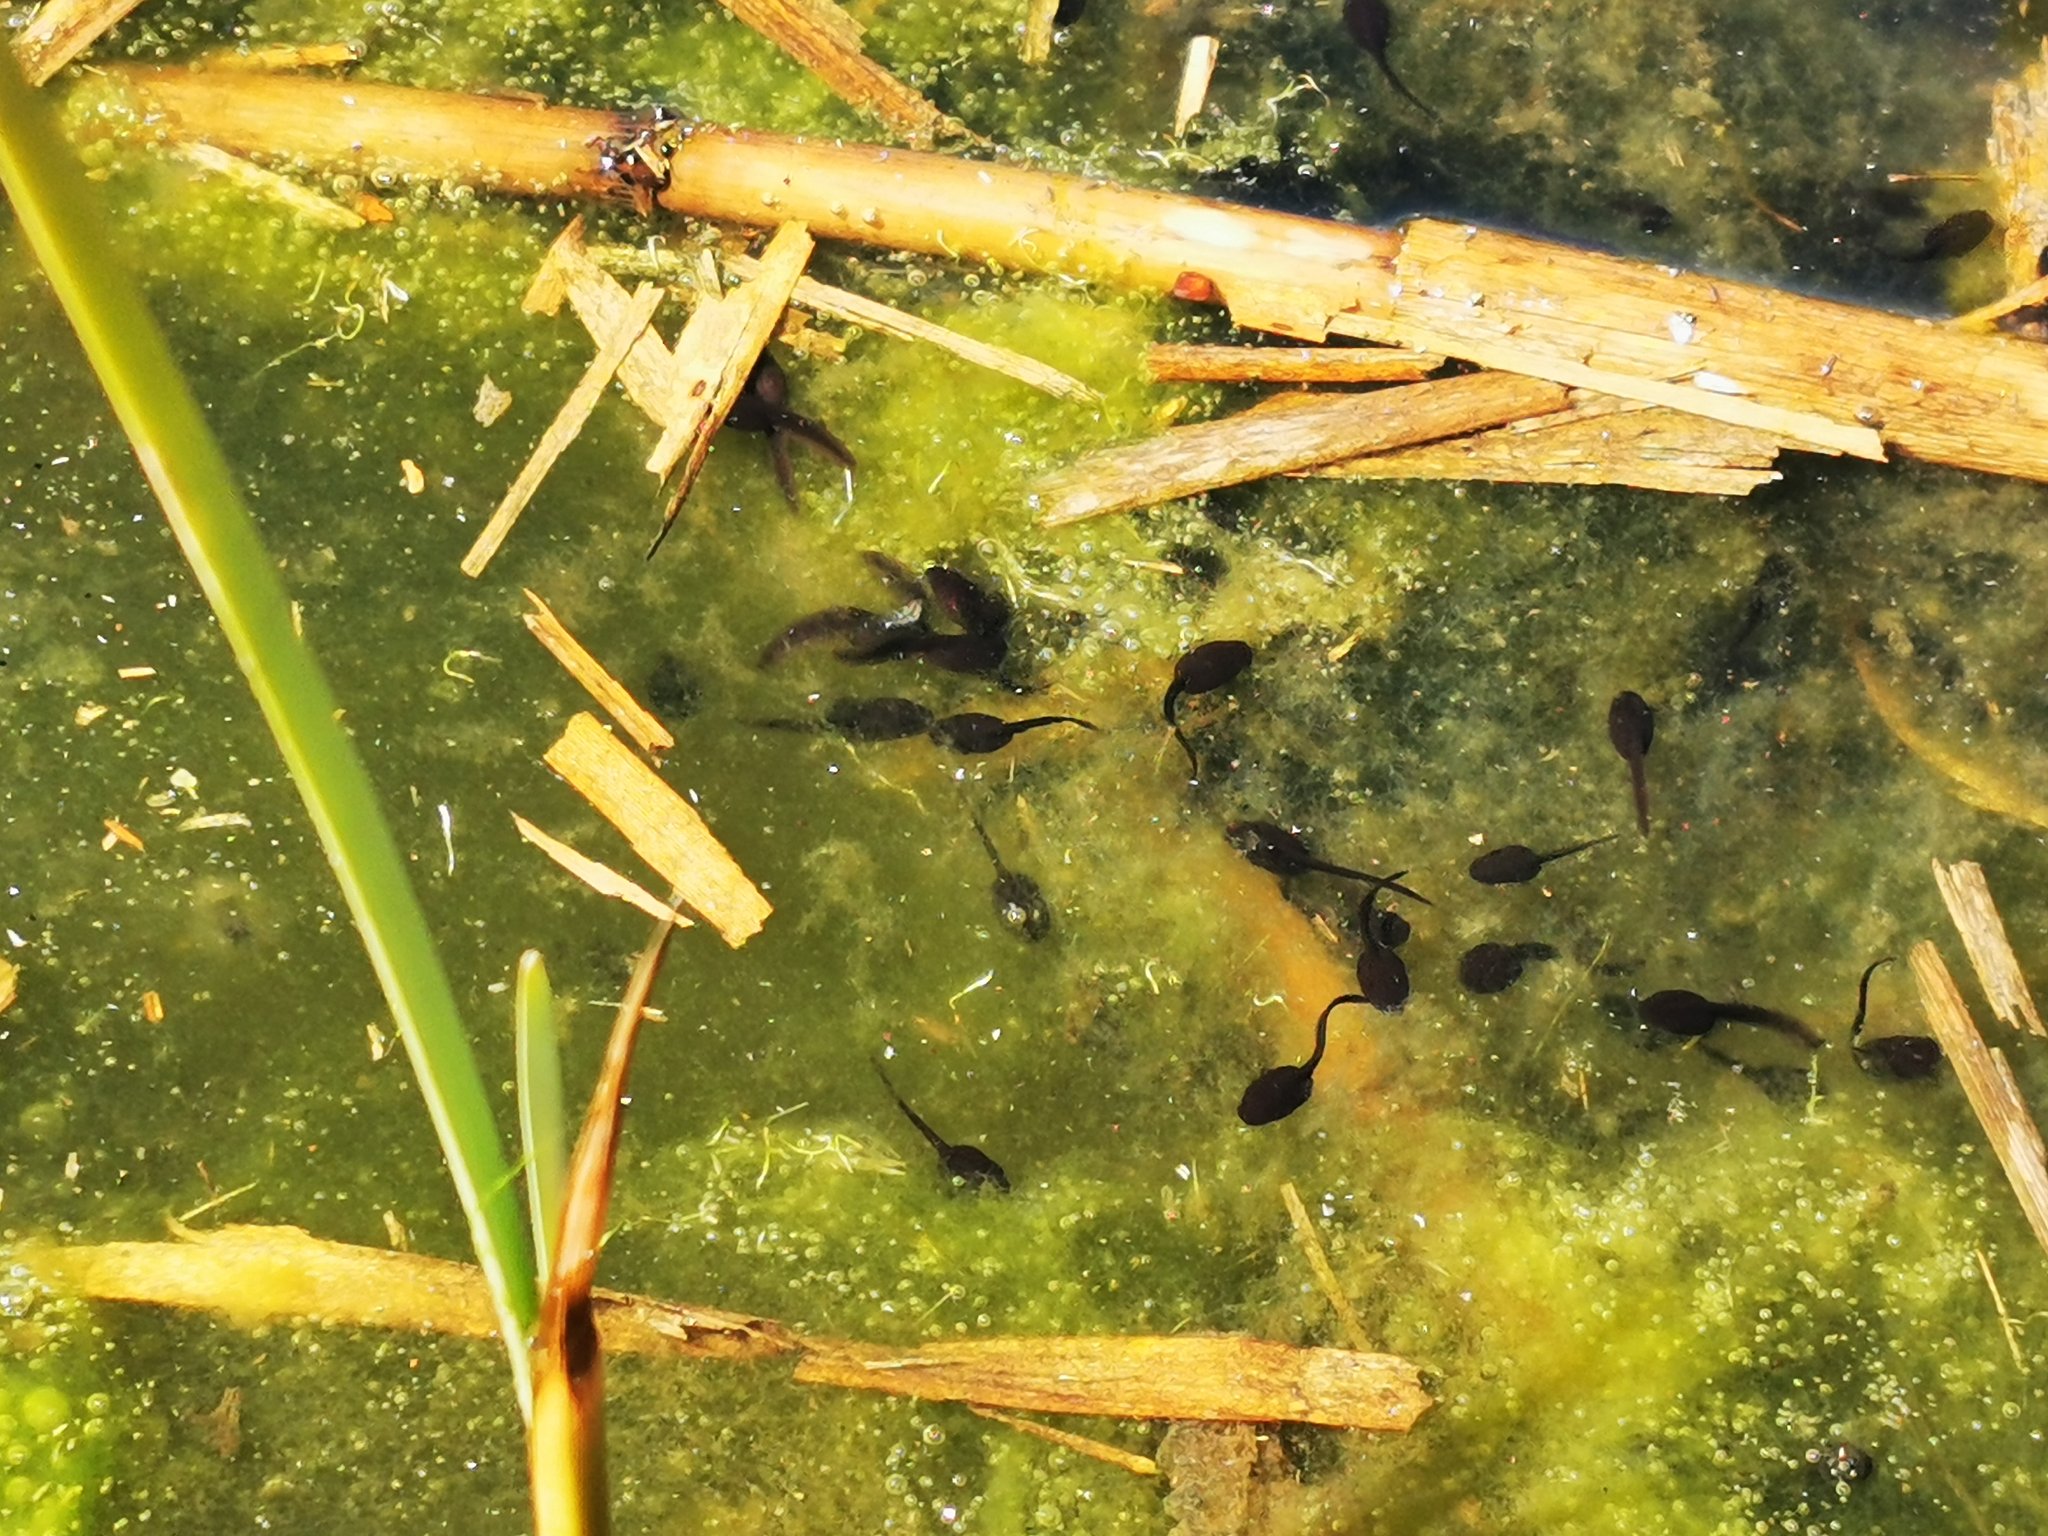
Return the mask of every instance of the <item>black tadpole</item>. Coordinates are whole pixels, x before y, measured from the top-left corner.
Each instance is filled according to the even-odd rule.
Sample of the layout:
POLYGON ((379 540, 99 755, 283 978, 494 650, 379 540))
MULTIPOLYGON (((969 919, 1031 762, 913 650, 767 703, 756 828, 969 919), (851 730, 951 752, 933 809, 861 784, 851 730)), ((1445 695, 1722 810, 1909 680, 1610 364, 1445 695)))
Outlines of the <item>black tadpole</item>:
POLYGON ((1322 860, 1311 853, 1304 841, 1292 831, 1273 822, 1248 821, 1231 823, 1225 828, 1226 839, 1255 866, 1286 878, 1314 871, 1364 882, 1375 888, 1393 891, 1426 906, 1433 903, 1390 877, 1382 877, 1322 860))
POLYGON ((1610 742, 1629 767, 1638 828, 1641 835, 1648 836, 1650 829, 1648 789, 1644 762, 1653 742, 1655 713, 1639 693, 1625 691, 1616 695, 1609 707, 1607 723, 1610 742))
POLYGON ((1968 209, 1949 216, 1927 230, 1918 249, 1900 256, 1902 261, 1917 262, 1954 259, 1972 252, 1991 234, 1996 225, 1993 214, 1981 209, 1968 209))
POLYGON ((1254 659, 1253 646, 1240 640, 1216 640, 1199 645, 1178 659, 1162 705, 1163 717, 1190 760, 1191 776, 1199 778, 1200 769, 1194 750, 1179 727, 1175 711, 1180 697, 1211 692, 1226 686, 1244 672, 1254 659))
POLYGON ((1895 1035, 1864 1039, 1870 983, 1875 971, 1893 960, 1888 956, 1873 962, 1865 969, 1859 981, 1857 1010, 1851 1025, 1849 1040, 1859 1064, 1866 1070, 1903 1080, 1919 1079, 1932 1075, 1945 1059, 1939 1043, 1929 1036, 1895 1035))
POLYGON ((1526 845, 1510 844, 1494 849, 1472 861, 1469 868, 1470 877, 1481 884, 1504 885, 1524 883, 1534 879, 1547 863, 1573 855, 1613 839, 1615 834, 1607 834, 1546 853, 1539 853, 1526 845))
POLYGON ((1372 58, 1392 88, 1434 122, 1438 115, 1402 82, 1385 56, 1392 37, 1392 16, 1384 0, 1344 0, 1343 21, 1350 36, 1367 55, 1372 58))
POLYGON ((1717 1023, 1728 1022, 1753 1024, 1789 1033, 1816 1050, 1827 1044, 1809 1025, 1787 1014, 1750 1004, 1716 1002, 1690 990, 1670 989, 1652 994, 1639 1003, 1638 1012, 1645 1023, 1666 1033, 1689 1038, 1705 1036, 1717 1023))
POLYGON ((834 701, 824 709, 825 721, 849 740, 867 742, 905 739, 927 732, 933 724, 933 712, 920 702, 898 696, 834 701))
POLYGON ((788 409, 789 385, 786 373, 765 349, 759 356, 737 400, 725 418, 724 425, 743 431, 763 433, 769 437, 771 457, 777 480, 786 500, 794 506, 797 496, 795 473, 788 446, 791 439, 801 439, 851 472, 857 467, 853 454, 822 424, 788 409))
POLYGON ((1477 995, 1492 995, 1505 991, 1519 980, 1529 962, 1554 960, 1559 953, 1554 946, 1538 941, 1509 944, 1496 941, 1487 941, 1474 946, 1461 957, 1459 970, 1460 980, 1466 990, 1477 995))
POLYGON ((1073 724, 1094 732, 1098 728, 1087 720, 1060 715, 1039 716, 1012 722, 987 713, 964 712, 940 718, 932 723, 927 733, 934 742, 964 755, 983 755, 1000 750, 1022 733, 1060 723, 1073 724))
POLYGON ((1362 912, 1363 942, 1356 969, 1361 995, 1368 1004, 1381 1012, 1395 1013, 1401 1010, 1410 996, 1411 982, 1405 962, 1397 952, 1397 943, 1407 937, 1405 920, 1392 913, 1381 914, 1377 923, 1374 906, 1381 892, 1376 889, 1367 893, 1362 912), (1400 924, 1399 937, 1391 942, 1376 936, 1376 927, 1388 919, 1400 924))
POLYGON ((1052 929, 1052 913, 1037 882, 1030 877, 1008 869, 978 816, 973 825, 996 870, 996 878, 992 886, 992 899, 999 920, 1006 930, 1027 941, 1035 942, 1047 936, 1052 929))
POLYGON ((1314 1050, 1306 1061, 1297 1065, 1283 1065, 1268 1069, 1246 1088, 1237 1107, 1238 1118, 1247 1126, 1265 1125, 1283 1119, 1307 1102, 1313 1092, 1313 1075, 1325 1053, 1329 1018, 1336 1007, 1348 1003, 1365 1003, 1368 999, 1355 995, 1343 995, 1332 1000, 1318 1017, 1314 1050))
POLYGON ((1007 1176, 1001 1166, 977 1147, 947 1143, 907 1103, 896 1090, 879 1063, 874 1063, 876 1073, 902 1113, 935 1150, 945 1173, 960 1185, 971 1188, 986 1184, 1006 1193, 1010 1187, 1007 1176))

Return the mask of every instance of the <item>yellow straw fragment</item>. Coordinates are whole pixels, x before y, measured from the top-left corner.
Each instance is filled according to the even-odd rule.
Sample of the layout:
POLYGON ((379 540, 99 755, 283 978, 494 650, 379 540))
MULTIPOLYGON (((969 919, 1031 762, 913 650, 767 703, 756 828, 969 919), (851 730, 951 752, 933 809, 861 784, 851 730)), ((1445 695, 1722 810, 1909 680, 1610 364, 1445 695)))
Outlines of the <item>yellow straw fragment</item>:
MULTIPOLYGON (((552 836, 520 815, 514 813, 515 826, 522 836, 575 878, 599 894, 626 902, 658 920, 670 919, 672 909, 640 885, 552 836)), ((690 918, 676 912, 673 918, 675 925, 681 927, 695 926, 690 918)))
POLYGON ((761 929, 773 908, 714 835, 694 807, 587 713, 578 713, 545 755, 545 761, 625 836, 639 855, 691 909, 715 927, 728 945, 736 948, 761 929))
POLYGON ((489 521, 461 563, 462 572, 473 578, 482 573, 557 459, 578 434, 628 353, 646 330, 652 316, 665 297, 665 289, 643 284, 633 295, 617 327, 605 339, 587 369, 566 400, 489 521))
POLYGON ((671 732, 633 697, 624 686, 566 629, 548 605, 529 588, 523 592, 536 611, 521 615, 529 631, 647 753, 657 756, 674 748, 675 741, 671 732))

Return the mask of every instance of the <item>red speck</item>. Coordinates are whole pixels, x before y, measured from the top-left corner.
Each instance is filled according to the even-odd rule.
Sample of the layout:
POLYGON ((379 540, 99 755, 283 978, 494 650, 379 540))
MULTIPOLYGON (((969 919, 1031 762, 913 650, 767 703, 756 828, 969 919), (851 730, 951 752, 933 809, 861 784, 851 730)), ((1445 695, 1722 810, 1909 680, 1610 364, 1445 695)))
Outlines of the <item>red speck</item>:
POLYGON ((1176 279, 1171 292, 1172 297, 1195 303, 1214 303, 1219 298, 1215 286, 1211 280, 1198 272, 1184 271, 1176 279))

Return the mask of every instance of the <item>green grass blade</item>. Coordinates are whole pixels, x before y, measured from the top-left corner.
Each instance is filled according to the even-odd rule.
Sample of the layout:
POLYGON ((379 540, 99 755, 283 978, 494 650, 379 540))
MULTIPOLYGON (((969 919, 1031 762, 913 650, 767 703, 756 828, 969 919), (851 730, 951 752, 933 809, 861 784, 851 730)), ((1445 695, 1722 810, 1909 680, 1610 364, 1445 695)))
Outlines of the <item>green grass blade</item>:
POLYGON ((129 275, 114 257, 119 248, 75 156, 19 73, 9 48, 0 49, 0 179, 30 246, 42 263, 265 716, 338 881, 407 1048, 457 1187, 480 1264, 490 1285, 523 1410, 531 1405, 527 1337, 537 1312, 537 1283, 510 1169, 460 1015, 399 851, 353 743, 337 722, 329 687, 290 621, 287 600, 209 427, 129 275))
POLYGON ((516 971, 514 1002, 515 1055, 520 1123, 530 1220, 539 1273, 550 1273, 561 1219, 562 1197, 568 1162, 565 1102, 551 986, 541 952, 528 950, 521 954, 516 971))

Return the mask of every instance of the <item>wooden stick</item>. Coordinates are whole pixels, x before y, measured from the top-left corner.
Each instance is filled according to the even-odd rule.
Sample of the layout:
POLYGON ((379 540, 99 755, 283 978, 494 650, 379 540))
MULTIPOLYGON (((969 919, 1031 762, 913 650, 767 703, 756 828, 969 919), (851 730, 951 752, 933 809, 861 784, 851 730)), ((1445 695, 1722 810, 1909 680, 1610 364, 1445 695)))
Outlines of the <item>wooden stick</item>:
POLYGON ((1190 125, 1203 109, 1220 50, 1219 40, 1212 35, 1199 34, 1188 41, 1177 93, 1173 131, 1174 138, 1184 137, 1190 125))
POLYGON ((1773 465, 1781 443, 1769 435, 1658 407, 1575 390, 1568 410, 1467 435, 1320 466, 1308 473, 1319 477, 1358 479, 1412 478, 1570 484, 1614 484, 1692 494, 1741 495, 1781 477, 1773 465))
POLYGON ((1175 429, 1139 442, 1096 451, 1042 479, 1034 488, 1044 526, 1054 526, 1387 449, 1447 437, 1563 408, 1568 391, 1542 382, 1498 373, 1416 383, 1363 394, 1295 394, 1276 397, 1255 408, 1220 420, 1175 429))
MULTIPOLYGON (((679 146, 659 201, 678 212, 748 224, 801 219, 815 236, 1103 280, 1130 290, 1225 302, 1239 324, 1317 342, 1333 333, 1409 345, 1754 428, 1785 440, 1869 456, 1892 450, 1960 467, 2048 480, 2048 371, 2034 342, 1967 333, 1923 320, 1460 225, 1418 221, 1402 231, 1375 230, 1001 165, 889 149, 702 129, 679 146)), ((308 163, 468 178, 502 188, 622 195, 597 169, 589 137, 626 128, 612 116, 320 80, 218 79, 168 72, 129 77, 148 98, 150 132, 205 137, 229 149, 301 157, 308 163), (490 145, 490 165, 476 169, 477 145, 490 145)))
POLYGON ((691 919, 678 913, 634 881, 559 840, 517 813, 512 813, 516 828, 524 839, 539 849, 571 876, 601 895, 626 902, 649 916, 683 927, 695 926, 691 919))
POLYGON ((967 1408, 977 1415, 1085 1456, 1114 1465, 1140 1476, 1156 1476, 1159 1472, 1158 1464, 1151 1458, 1127 1451, 1106 1442, 969 1402, 967 1408))
POLYGON ((312 227, 344 231, 362 228, 367 221, 361 214, 312 191, 292 179, 206 144, 194 143, 175 146, 179 157, 206 171, 232 181, 247 192, 286 207, 312 227))
POLYGON ((1147 376, 1156 381, 1324 384, 1410 382, 1426 378, 1444 365, 1443 356, 1404 348, 1344 346, 1318 347, 1280 347, 1161 343, 1149 346, 1144 360, 1147 376))
MULTIPOLYGON (((552 245, 520 305, 529 314, 554 315, 565 300, 594 340, 611 337, 627 317, 633 299, 626 289, 585 254, 582 220, 580 216, 572 220, 552 245)), ((629 399, 660 429, 681 414, 682 403, 672 395, 675 371, 673 353, 655 330, 649 328, 632 344, 618 370, 620 384, 629 399)))
POLYGON ((1343 1289, 1305 1207, 1292 1181, 1283 1181, 1280 1187, 1281 1197, 1289 1216, 1297 1246, 1301 1249, 1317 1285, 1335 1313, 1347 1344, 1354 1349, 1365 1350, 1371 1347, 1369 1337, 1343 1289))
POLYGON ((646 283, 635 292, 613 330, 608 332, 581 378, 568 396, 485 526, 461 561, 461 571, 472 578, 481 576, 559 456, 576 437, 667 294, 665 289, 646 283))
MULTIPOLYGON (((1007 348, 973 338, 865 296, 805 276, 798 279, 791 293, 791 302, 814 313, 846 321, 882 335, 938 347, 970 363, 986 368, 1053 395, 1083 403, 1099 402, 1101 393, 1056 368, 1007 348)), ((688 259, 680 253, 625 246, 591 247, 589 257, 607 271, 674 281, 688 269, 688 259)), ((753 257, 734 255, 722 258, 732 271, 744 277, 758 274, 759 264, 753 257)))
POLYGON ((1982 761, 1975 754, 1955 748, 1939 734, 1922 728, 1905 696, 1884 678, 1867 646, 1852 640, 1847 648, 1866 695, 1883 723, 1915 758, 1950 782, 1957 797, 1973 807, 2048 831, 2048 804, 2035 794, 2029 783, 2004 767, 1982 761))
POLYGON ((2024 1102, 2003 1052, 1986 1046, 1934 944, 1924 940, 1914 946, 1909 955, 1927 1021, 1955 1073, 2017 1195, 2023 1212, 2043 1250, 2048 1252, 2048 1149, 2024 1102))
POLYGON ((1996 1018, 2014 1028, 2023 1025, 2035 1035, 2048 1035, 1986 882, 1982 867, 1970 861, 1945 865, 1936 859, 1932 865, 1934 879, 1996 1018))
POLYGON ((2019 290, 2038 276, 2039 253, 2048 245, 2048 39, 2043 39, 2040 54, 2017 79, 1995 85, 1992 100, 1992 135, 1988 146, 1991 165, 2003 186, 2003 247, 2007 288, 2019 290))
POLYGON ((713 834, 697 810, 587 713, 578 713, 543 759, 625 836, 639 854, 695 912, 716 928, 729 946, 737 948, 760 929, 773 909, 713 834))
MULTIPOLYGON (((610 1351, 750 1361, 800 1355, 798 1380, 978 1406, 1140 1419, 1317 1423, 1342 1428, 1406 1430, 1431 1406, 1414 1366, 1395 1357, 1301 1347, 1235 1336, 997 1338, 944 1342, 900 1356, 881 1346, 800 1335, 780 1322, 691 1304, 672 1304, 600 1289, 594 1292, 599 1329, 610 1351)), ((479 1269, 471 1264, 316 1239, 297 1228, 244 1226, 180 1234, 183 1241, 92 1245, 32 1244, 16 1255, 46 1281, 89 1298, 223 1312, 239 1327, 302 1317, 328 1324, 492 1338, 497 1326, 479 1269)))
POLYGON ((669 398, 681 404, 646 463, 650 472, 665 479, 674 471, 675 482, 654 547, 665 537, 707 459, 712 439, 739 398, 750 373, 775 330, 814 246, 801 223, 781 226, 765 250, 757 275, 732 292, 702 299, 677 340, 669 398))
POLYGON ((47 0, 14 37, 15 54, 25 77, 32 86, 41 86, 134 9, 141 0, 47 0))
POLYGON ((869 57, 862 51, 860 26, 830 0, 720 0, 737 19, 775 43, 845 101, 874 115, 915 142, 928 143, 940 134, 965 131, 962 126, 869 57))
POLYGON ((648 754, 656 757, 674 748, 675 739, 666 727, 634 699, 628 690, 570 633, 548 605, 530 589, 522 589, 535 611, 521 616, 527 628, 576 681, 580 683, 628 735, 648 754))

